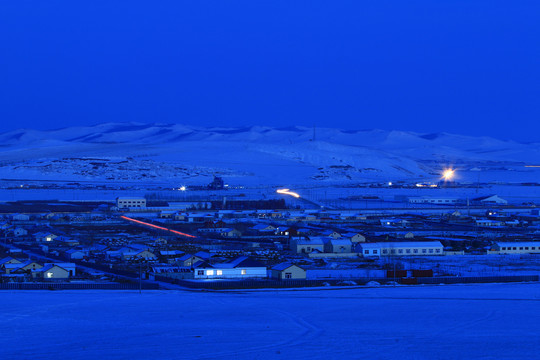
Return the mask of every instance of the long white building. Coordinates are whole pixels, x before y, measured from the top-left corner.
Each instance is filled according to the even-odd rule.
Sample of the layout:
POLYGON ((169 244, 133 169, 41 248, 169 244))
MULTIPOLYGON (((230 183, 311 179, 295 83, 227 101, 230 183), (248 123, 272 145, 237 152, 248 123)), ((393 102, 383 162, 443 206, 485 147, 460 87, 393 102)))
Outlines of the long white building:
POLYGON ((389 242, 367 243, 362 243, 359 245, 363 256, 368 257, 375 256, 379 257, 384 256, 430 256, 443 255, 443 245, 438 241, 419 241, 415 242, 389 242))
POLYGON ((540 253, 540 242, 496 242, 494 246, 494 251, 489 253, 508 254, 525 254, 540 253))
POLYGON ((146 199, 143 197, 120 197, 116 198, 116 204, 119 209, 124 208, 146 208, 146 199))

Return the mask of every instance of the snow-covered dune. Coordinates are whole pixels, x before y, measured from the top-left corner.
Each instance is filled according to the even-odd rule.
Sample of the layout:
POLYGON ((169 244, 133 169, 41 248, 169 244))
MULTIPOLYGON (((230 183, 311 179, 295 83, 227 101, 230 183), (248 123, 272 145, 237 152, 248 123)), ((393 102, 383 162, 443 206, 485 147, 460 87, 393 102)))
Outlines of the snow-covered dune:
POLYGON ((135 180, 142 177, 159 180, 190 179, 195 182, 205 182, 213 175, 221 175, 233 178, 243 183, 260 183, 363 182, 397 180, 437 180, 437 174, 446 166, 460 167, 465 172, 471 169, 507 169, 525 171, 524 165, 532 164, 540 159, 540 143, 526 144, 483 137, 473 137, 443 133, 428 134, 400 131, 368 130, 347 130, 327 128, 288 127, 280 128, 261 126, 233 128, 225 127, 207 128, 175 124, 107 123, 94 126, 74 127, 45 131, 31 130, 17 130, 0 134, 0 178, 90 179, 135 180), (118 158, 123 159, 122 166, 113 165, 118 158))

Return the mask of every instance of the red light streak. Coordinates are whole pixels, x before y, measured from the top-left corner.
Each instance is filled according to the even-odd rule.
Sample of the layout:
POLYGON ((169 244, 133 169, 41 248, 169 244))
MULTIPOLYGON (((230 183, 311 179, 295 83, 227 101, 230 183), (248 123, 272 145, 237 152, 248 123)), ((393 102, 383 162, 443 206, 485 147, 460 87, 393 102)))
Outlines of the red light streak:
POLYGON ((175 234, 191 238, 196 238, 196 236, 195 236, 178 231, 159 226, 149 223, 134 219, 124 216, 119 216, 123 219, 140 224, 165 231, 171 232, 175 234))

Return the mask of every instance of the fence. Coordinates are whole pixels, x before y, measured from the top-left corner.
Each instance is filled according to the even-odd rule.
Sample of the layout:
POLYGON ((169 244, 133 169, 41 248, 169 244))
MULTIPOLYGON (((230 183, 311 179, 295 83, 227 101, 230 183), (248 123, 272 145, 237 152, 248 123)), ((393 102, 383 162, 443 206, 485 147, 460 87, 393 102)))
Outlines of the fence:
MULTIPOLYGON (((0 283, 0 290, 139 290, 139 284, 131 283, 56 283, 53 282, 49 283, 0 283)), ((155 290, 159 289, 159 284, 155 283, 147 283, 143 282, 140 287, 145 290, 155 290)))
POLYGON ((192 280, 174 279, 163 276, 156 275, 155 280, 179 285, 184 287, 196 289, 211 289, 215 290, 236 289, 280 288, 290 288, 313 287, 343 285, 364 285, 371 281, 376 281, 380 283, 386 283, 393 280, 385 278, 368 278, 346 279, 303 280, 305 279, 293 280, 280 280, 262 279, 240 280, 218 280, 204 281, 192 280))
POLYGON ((493 276, 471 277, 445 277, 423 278, 416 278, 418 284, 447 284, 470 283, 495 283, 518 282, 528 282, 539 281, 539 275, 523 275, 519 276, 493 276))

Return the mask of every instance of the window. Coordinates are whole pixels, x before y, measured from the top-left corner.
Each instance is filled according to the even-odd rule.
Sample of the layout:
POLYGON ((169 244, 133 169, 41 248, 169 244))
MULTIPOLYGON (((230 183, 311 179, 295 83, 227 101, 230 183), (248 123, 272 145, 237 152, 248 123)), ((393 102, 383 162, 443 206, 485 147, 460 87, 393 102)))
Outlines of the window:
POLYGON ((214 270, 207 270, 206 273, 207 276, 213 276, 214 274, 214 270))
POLYGON ((414 249, 413 251, 414 253, 418 253, 418 249, 414 249))
POLYGON ((520 247, 519 250, 523 250, 523 247, 520 247))
POLYGON ((382 251, 383 254, 387 254, 388 252, 389 251, 385 249, 383 250, 382 251))
POLYGON ((373 254, 377 254, 378 252, 378 250, 373 250, 373 254))
POLYGON ((197 275, 204 275, 204 270, 198 270, 197 273, 197 275))
POLYGON ((222 270, 216 270, 216 274, 217 276, 221 276, 222 274, 222 270))
POLYGON ((525 247, 525 250, 529 250, 529 247, 525 247))
POLYGON ((411 253, 411 250, 410 249, 406 249, 406 253, 409 254, 411 253))
POLYGON ((531 247, 531 250, 535 250, 537 248, 535 247, 531 247))
POLYGON ((501 250, 506 250, 506 247, 501 247, 501 250))
POLYGON ((435 251, 433 249, 429 249, 429 253, 433 253, 435 251))
POLYGON ((241 271, 241 275, 246 275, 247 273, 246 269, 242 269, 241 271))
POLYGON ((518 248, 514 247, 513 246, 513 250, 516 250, 518 248))
POLYGON ((292 273, 285 273, 285 279, 291 279, 292 277, 292 273))
POLYGON ((403 252, 403 249, 399 249, 398 252, 400 254, 404 253, 403 252))
POLYGON ((436 249, 436 253, 440 253, 440 249, 436 249))
POLYGON ((391 252, 391 254, 395 254, 395 249, 392 249, 391 252))
POLYGON ((422 253, 425 253, 423 254, 427 253, 426 249, 422 249, 422 253))

